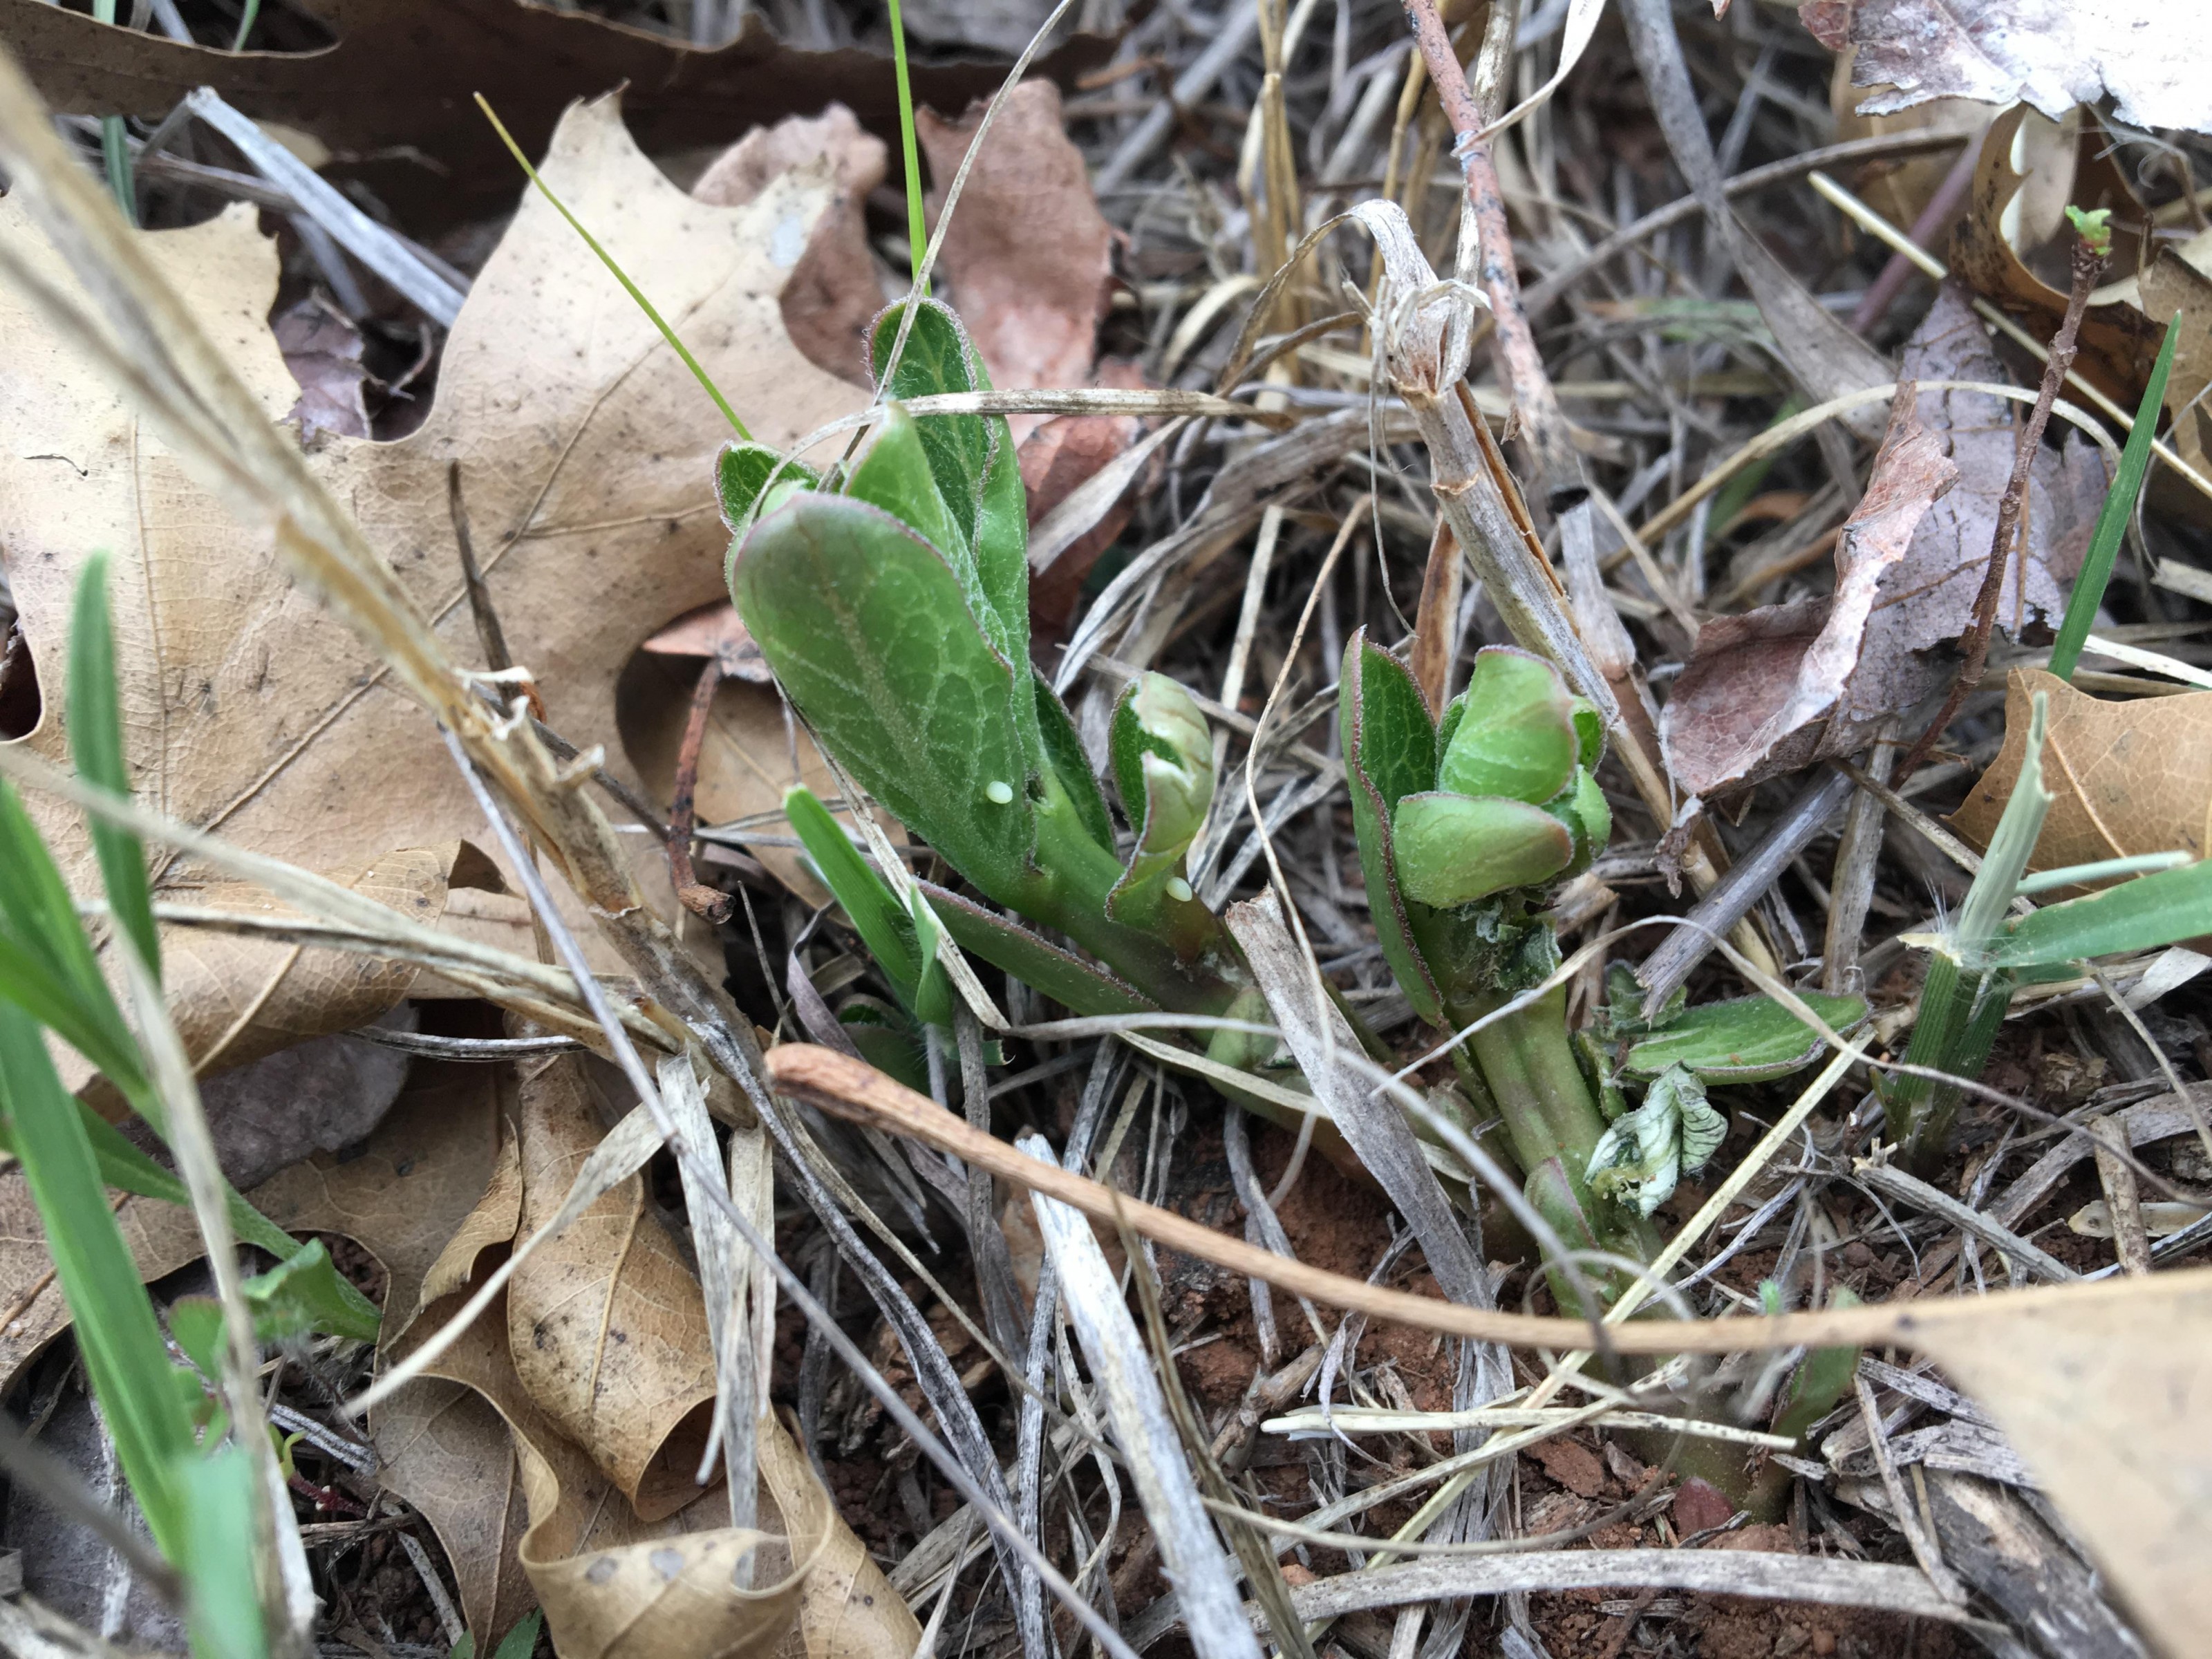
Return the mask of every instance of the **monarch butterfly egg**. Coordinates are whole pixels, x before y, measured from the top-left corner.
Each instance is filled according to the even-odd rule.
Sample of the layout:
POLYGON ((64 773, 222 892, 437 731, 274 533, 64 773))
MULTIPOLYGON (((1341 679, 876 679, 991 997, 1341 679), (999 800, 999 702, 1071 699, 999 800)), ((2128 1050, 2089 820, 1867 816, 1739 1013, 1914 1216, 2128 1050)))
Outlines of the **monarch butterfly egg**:
POLYGON ((1181 876, 1169 878, 1165 884, 1165 890, 1169 896, 1178 902, 1189 902, 1193 897, 1193 890, 1188 881, 1181 876))
POLYGON ((993 781, 986 786, 985 793, 988 799, 994 805, 1004 805, 1011 803, 1013 798, 1013 791, 1010 784, 1003 781, 993 781))

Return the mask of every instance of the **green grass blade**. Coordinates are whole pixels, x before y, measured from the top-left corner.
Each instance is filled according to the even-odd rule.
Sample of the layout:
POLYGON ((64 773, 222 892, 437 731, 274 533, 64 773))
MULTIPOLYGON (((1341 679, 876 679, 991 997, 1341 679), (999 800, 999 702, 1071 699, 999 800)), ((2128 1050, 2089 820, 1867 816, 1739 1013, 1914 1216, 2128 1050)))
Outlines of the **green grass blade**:
POLYGON ((97 963, 72 897, 46 847, 10 786, 0 780, 0 935, 13 947, 0 961, 0 998, 35 979, 43 981, 37 994, 66 1011, 68 1022, 53 1021, 54 1027, 131 1098, 135 1106, 151 1097, 130 1030, 97 963))
POLYGON ((1991 965, 2015 969, 2037 968, 2121 952, 2155 949, 2212 933, 2212 860, 2202 860, 2182 868, 2140 877, 2103 891, 2044 908, 2020 920, 1989 945, 1985 960, 1991 965))
POLYGON ((927 232, 906 40, 900 0, 887 0, 894 49, 895 71, 899 106, 908 206, 912 280, 918 288, 922 279, 922 264, 927 246, 927 232))
POLYGON ((823 803, 809 790, 800 786, 787 792, 784 803, 787 817, 822 878, 910 1012, 924 965, 919 958, 908 920, 888 884, 865 860, 823 803))
POLYGON ((234 1443, 205 1457, 191 1451, 177 1459, 177 1480, 191 1508, 192 1524, 179 1552, 172 1557, 182 1569, 187 1585, 187 1624, 193 1659, 262 1659, 268 1647, 255 1566, 260 1557, 254 1518, 253 1485, 258 1477, 252 1459, 234 1443))
POLYGON ((542 1608, 534 1610, 513 1628, 501 1641, 495 1650, 494 1659, 531 1659, 544 1619, 542 1608))
MULTIPOLYGON (((131 793, 123 745, 114 641, 106 590, 107 554, 94 552, 80 576, 74 606, 68 672, 68 726, 72 755, 81 775, 121 796, 131 793)), ((160 951, 142 845, 136 836, 89 816, 89 828, 114 920, 159 981, 160 951)))
POLYGON ((547 185, 483 95, 479 93, 475 99, 500 138, 534 186, 572 228, 651 321, 700 384, 742 441, 751 442, 750 434, 726 398, 671 326, 613 258, 547 185))
POLYGON ((56 1074, 37 1025, 13 1006, 0 1003, 0 1106, 46 1232, 48 1246, 76 1324, 80 1351, 125 1473, 158 1547, 171 1560, 179 1560, 193 1524, 177 1460, 193 1454, 192 1434, 152 1308, 108 1203, 92 1145, 77 1106, 56 1074))
POLYGON ((2109 580, 2125 530, 2146 475, 2155 428, 2180 332, 2181 318, 2178 313, 2168 329, 2093 534, 2091 544, 2078 574, 2048 664, 2049 672, 2069 682, 2109 580))

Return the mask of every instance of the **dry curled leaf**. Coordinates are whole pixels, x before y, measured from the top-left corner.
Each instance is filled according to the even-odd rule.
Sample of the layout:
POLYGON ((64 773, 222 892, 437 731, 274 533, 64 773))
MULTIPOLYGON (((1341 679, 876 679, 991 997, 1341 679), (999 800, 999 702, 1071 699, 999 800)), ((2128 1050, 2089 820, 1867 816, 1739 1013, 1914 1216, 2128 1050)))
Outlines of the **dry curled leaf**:
MULTIPOLYGON (((1997 508, 2015 453, 2014 403, 1984 392, 1923 392, 1908 422, 1893 419, 1864 498, 1838 540, 1838 586, 1831 597, 1770 606, 1708 623, 1662 718, 1670 764, 1685 790, 1705 795, 1823 759, 1859 752, 1886 719, 1937 690, 1953 669, 1948 647, 1966 632, 1993 542, 1997 508)), ((1998 599, 1997 624, 2010 633, 2056 617, 2085 550, 2105 486, 2102 462, 2084 441, 2069 434, 2061 448, 2040 450, 2030 470, 2025 560, 2009 562, 1998 599)), ((1901 379, 2003 382, 2004 374, 1962 290, 1947 284, 1904 351, 1901 379)))
MULTIPOLYGON (((64 752, 67 612, 76 572, 90 548, 112 547, 122 698, 134 783, 155 805, 252 848, 319 866, 375 859, 391 848, 483 834, 482 818, 435 732, 343 623, 300 590, 262 529, 243 528, 186 477, 122 398, 11 292, 0 299, 0 510, 11 581, 48 701, 33 745, 52 758, 64 752)), ((460 663, 483 661, 460 573, 447 473, 458 463, 461 507, 514 659, 536 673, 552 726, 631 779, 615 714, 617 680, 640 644, 666 622, 721 595, 725 531, 712 493, 713 459, 729 428, 647 319, 550 207, 532 195, 479 276, 447 343, 434 408, 420 429, 397 443, 325 438, 308 463, 354 514, 460 663)), ((636 147, 611 100, 572 110, 544 162, 547 180, 684 329, 689 344, 763 441, 781 444, 860 403, 858 390, 817 370, 792 345, 777 308, 783 287, 833 196, 826 172, 783 174, 743 209, 707 207, 680 192, 636 147)), ((149 234, 141 242, 278 420, 297 395, 264 319, 277 276, 276 252, 243 209, 194 228, 149 234)), ((15 202, 0 202, 0 235, 41 276, 76 287, 15 202)), ((80 819, 35 805, 74 878, 90 878, 80 819)), ((647 891, 677 915, 653 838, 632 837, 647 891)))
MULTIPOLYGON (((542 1601, 558 1652, 590 1659, 718 1659, 803 1651, 807 1659, 867 1659, 914 1652, 921 1633, 911 1613, 837 1513, 797 1445, 772 1416, 758 1424, 759 1507, 766 1533, 729 1528, 726 1494, 692 1485, 688 1464, 664 1495, 682 1500, 653 1521, 641 1517, 592 1455, 562 1434, 549 1408, 561 1407, 560 1379, 551 1400, 533 1393, 535 1326, 526 1331, 503 1293, 422 1376, 401 1389, 378 1412, 374 1431, 386 1482, 430 1519, 451 1559, 480 1650, 525 1611, 532 1595, 542 1601), (733 1583, 732 1567, 750 1559, 750 1589, 733 1583)), ((531 1219, 495 1175, 426 1284, 453 1283, 387 1351, 396 1357, 457 1314, 465 1299, 457 1270, 476 1261, 504 1222, 509 1239, 531 1219)), ((686 1279, 687 1316, 704 1328, 696 1283, 686 1279)), ((637 1216, 635 1231, 667 1239, 657 1218, 637 1216)), ((558 1091, 574 1107, 583 1092, 580 1081, 558 1091)), ((588 1238, 595 1212, 577 1224, 588 1238)))
MULTIPOLYGON (((1079 387, 1091 383, 1097 325, 1107 295, 1113 232, 1096 205, 1083 154, 1065 135, 1059 90, 1046 80, 1025 81, 1005 100, 975 155, 940 254, 939 265, 953 302, 998 387, 1079 387)), ((916 131, 939 186, 931 198, 933 217, 980 125, 983 111, 976 106, 956 123, 919 112, 916 131)), ((1010 420, 1018 443, 1040 425, 1042 416, 1015 415, 1010 420)))
POLYGON ((1959 477, 1939 440, 1919 424, 1911 387, 1900 389, 1863 501, 1844 526, 1836 547, 1837 584, 1831 598, 1762 608, 1742 617, 1716 618, 1701 628, 1695 655, 1663 711, 1661 729, 1669 767, 1685 790, 1703 797, 1801 766, 1826 753, 1843 752, 1830 743, 1831 728, 1846 744, 1856 726, 1846 708, 1836 717, 1866 658, 1873 616, 1882 580, 1904 556, 1929 507, 1959 477))
POLYGON ((1808 28, 1832 50, 1856 49, 1852 80, 1862 88, 1885 88, 1857 106, 1867 113, 1888 112, 1939 97, 1964 97, 1997 106, 2024 100, 2055 120, 2077 105, 2096 105, 2112 95, 2119 119, 2132 125, 2212 131, 2212 95, 2201 70, 2212 50, 2212 11, 2161 0, 1804 0, 1798 13, 1808 28))
MULTIPOLYGON (((643 1180, 634 1176, 617 1185, 562 1232, 541 1246, 515 1273, 507 1291, 509 1338, 520 1382, 547 1417, 586 1450, 641 1516, 655 1521, 692 1499, 716 1386, 712 1347, 700 1287, 666 1231, 647 1211, 643 1180)), ((567 1054, 526 1077, 521 1087, 518 1127, 522 1195, 519 1233, 532 1234, 556 1212, 601 1133, 580 1057, 567 1054)))
MULTIPOLYGON (((810 52, 782 45, 757 10, 727 46, 704 51, 679 38, 616 23, 586 10, 505 0, 453 0, 428 8, 405 0, 303 0, 272 15, 294 31, 289 50, 233 52, 180 42, 28 0, 0 0, 0 33, 52 107, 93 114, 123 113, 156 122, 192 88, 209 85, 248 114, 311 132, 343 157, 338 175, 367 182, 411 223, 450 223, 503 211, 514 193, 514 164, 471 102, 483 91, 529 152, 544 146, 569 101, 628 85, 641 137, 655 153, 725 143, 738 121, 769 123, 842 100, 876 132, 897 133, 897 93, 889 58, 858 47, 810 52), (325 50, 307 50, 320 24, 333 41, 325 50)), ((990 65, 954 63, 912 66, 914 98, 951 109, 995 91, 1004 70, 990 65)), ((1039 64, 1038 73, 1069 78, 1103 62, 1113 44, 1106 36, 1075 35, 1039 64)), ((257 47, 271 38, 272 11, 264 11, 257 47)))
POLYGON ((2212 691, 2119 701, 2100 700, 2039 669, 2016 668, 2008 676, 2005 744, 1949 822, 1975 845, 1986 846, 2021 770, 2033 696, 2040 691, 2050 697, 2043 778, 2056 797, 2029 866, 2044 871, 2135 854, 2179 850, 2201 859, 2212 843, 2212 691))
POLYGON ((818 368, 861 386, 871 385, 864 341, 867 325, 884 304, 875 258, 867 238, 864 209, 868 193, 884 182, 887 151, 883 141, 863 131, 845 105, 833 102, 819 116, 793 116, 750 133, 717 159, 692 186, 696 200, 728 208, 745 205, 792 167, 826 156, 833 167, 834 204, 814 229, 783 290, 779 307, 792 341, 818 368))
MULTIPOLYGON (((2075 238, 2063 209, 2112 210, 2114 276, 2133 275, 2150 261, 2172 256, 2143 242, 2147 212, 2117 158, 2110 135, 2086 111, 2056 123, 2022 106, 1998 115, 1984 138, 1966 214, 1957 228, 1952 247, 1952 270, 1978 292, 2014 314, 2038 337, 2049 338, 2064 310, 2070 281, 2069 250, 2075 238)), ((2149 316, 2112 290, 2100 290, 2081 321, 2075 370, 2128 409, 2135 407, 2155 357, 2167 318, 2149 316)))

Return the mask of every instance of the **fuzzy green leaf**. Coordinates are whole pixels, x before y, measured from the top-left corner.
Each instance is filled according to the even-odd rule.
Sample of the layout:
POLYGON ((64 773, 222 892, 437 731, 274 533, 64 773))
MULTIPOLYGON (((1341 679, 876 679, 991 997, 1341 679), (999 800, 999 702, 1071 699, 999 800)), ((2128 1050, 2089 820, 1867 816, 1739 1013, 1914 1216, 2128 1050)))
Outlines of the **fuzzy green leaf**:
POLYGON ((916 884, 947 932, 962 948, 1083 1016, 1100 1016, 1157 1011, 1158 1006, 1124 981, 962 896, 927 883, 916 884))
POLYGON ((1587 769, 1578 767, 1571 785, 1542 808, 1568 828, 1573 841, 1573 856, 1564 873, 1572 875, 1587 869, 1610 839, 1613 821, 1610 806, 1595 779, 1587 769))
POLYGON ((1404 796, 1435 787, 1436 732, 1420 688, 1403 665, 1369 641, 1363 628, 1347 643, 1340 676, 1340 728, 1358 848, 1371 913, 1382 954, 1419 1018, 1436 1024, 1443 1019, 1439 990, 1416 944, 1389 838, 1392 816, 1404 796))
POLYGON ((1575 855, 1575 839, 1566 825, 1540 807, 1496 796, 1477 797, 1443 792, 1426 792, 1401 799, 1393 818, 1392 842, 1401 882, 1407 897, 1440 908, 1470 903, 1505 890, 1542 883, 1565 869, 1575 855))
POLYGON ((1045 757, 1086 831, 1099 846, 1109 853, 1115 851, 1115 837, 1106 801, 1068 710, 1044 677, 1032 672, 1032 685, 1040 736, 1045 757))
MULTIPOLYGON (((1820 1053, 1825 1042, 1781 1004, 1763 995, 1709 1003, 1684 1012, 1657 1030, 1631 1042, 1623 1058, 1623 1072, 1635 1079, 1656 1078, 1672 1066, 1681 1066, 1709 1082, 1744 1083, 1771 1080, 1802 1068, 1820 1053)), ((1856 1030, 1867 1018, 1867 1005, 1862 997, 1801 992, 1801 1000, 1840 1035, 1856 1030)))
POLYGON ((998 652, 970 612, 963 584, 945 555, 880 509, 840 496, 799 495, 757 525, 736 557, 733 596, 742 617, 791 700, 861 784, 987 894, 1011 905, 1030 874, 1036 833, 1029 784, 1043 757, 1029 748, 1013 708, 1017 665, 998 652))
POLYGON ((819 486, 819 473, 802 461, 785 461, 779 450, 750 441, 726 445, 717 458, 716 481, 718 501, 724 522, 733 533, 741 534, 749 526, 771 484, 810 489, 819 486))
POLYGON ((1555 668, 1533 654, 1509 647, 1487 647, 1478 653, 1463 700, 1463 711, 1438 762, 1436 787, 1461 795, 1500 797, 1532 804, 1547 802, 1569 785, 1578 761, 1582 740, 1576 726, 1574 701, 1555 668))

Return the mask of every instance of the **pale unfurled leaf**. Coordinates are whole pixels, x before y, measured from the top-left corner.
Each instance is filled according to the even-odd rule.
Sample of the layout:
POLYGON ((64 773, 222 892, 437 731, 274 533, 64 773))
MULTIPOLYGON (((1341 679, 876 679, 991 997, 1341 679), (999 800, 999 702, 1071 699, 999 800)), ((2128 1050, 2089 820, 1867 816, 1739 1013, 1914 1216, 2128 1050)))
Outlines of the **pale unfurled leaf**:
POLYGON ((1700 1170, 1726 1137, 1726 1121, 1707 1103, 1704 1085, 1685 1066, 1671 1066, 1654 1081, 1642 1106, 1613 1122, 1593 1152, 1587 1178, 1597 1195, 1632 1206, 1648 1217, 1674 1193, 1682 1172, 1700 1170))

